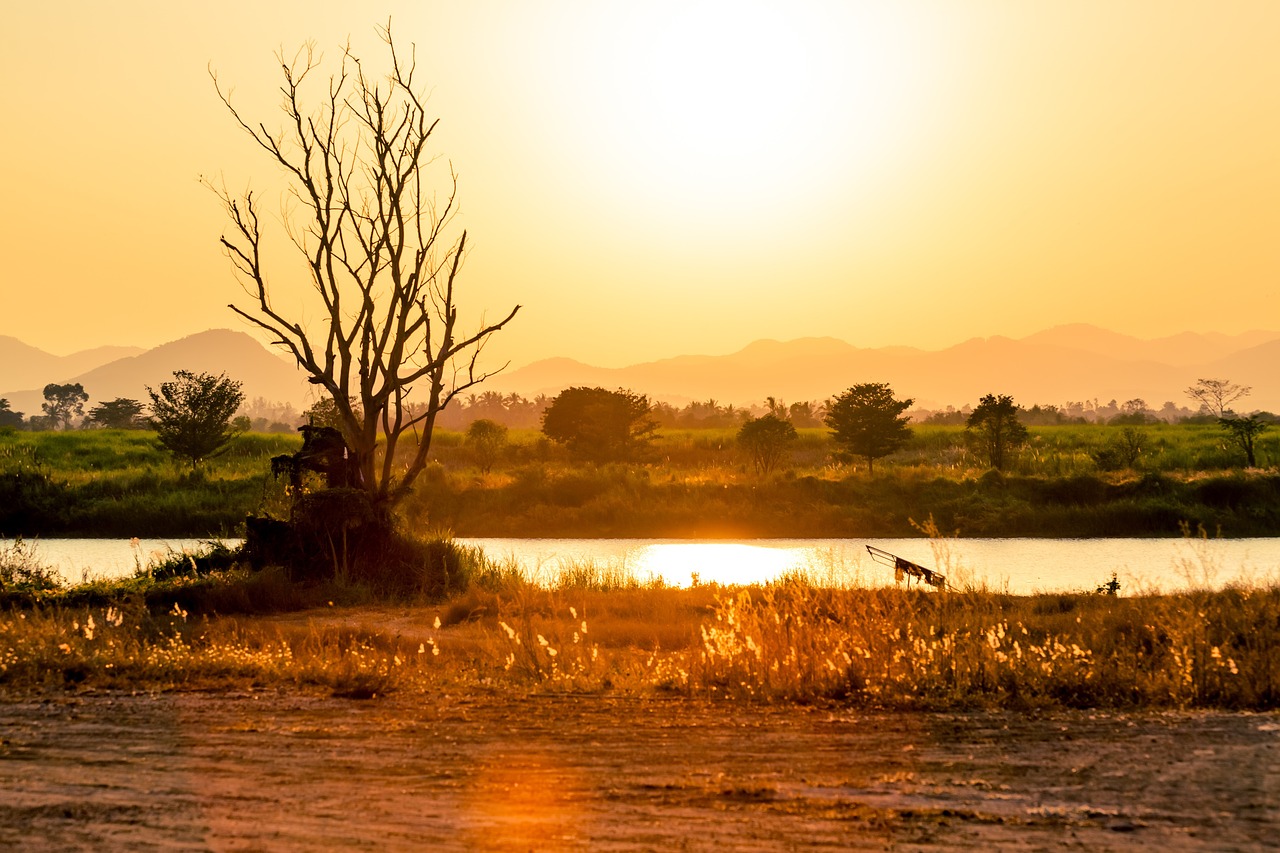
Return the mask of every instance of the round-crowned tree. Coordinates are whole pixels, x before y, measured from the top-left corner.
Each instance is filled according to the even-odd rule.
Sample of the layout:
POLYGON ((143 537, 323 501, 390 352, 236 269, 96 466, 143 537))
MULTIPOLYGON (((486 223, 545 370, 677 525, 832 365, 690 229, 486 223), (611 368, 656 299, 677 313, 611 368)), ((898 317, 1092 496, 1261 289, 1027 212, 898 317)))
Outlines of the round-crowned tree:
POLYGON ((788 445, 797 439, 797 431, 792 423, 771 412, 758 418, 752 418, 745 422, 739 430, 737 436, 738 444, 745 449, 750 456, 755 470, 758 474, 765 475, 774 470, 781 462, 786 452, 788 445))
POLYGON ((648 397, 625 390, 610 391, 599 387, 573 387, 563 391, 554 398, 543 413, 542 431, 551 439, 566 446, 573 453, 594 460, 614 460, 634 457, 647 446, 657 428, 657 424, 650 415, 651 406, 648 397))
POLYGON ((147 387, 151 402, 151 424, 157 432, 160 444, 179 458, 188 460, 193 468, 224 450, 238 432, 231 419, 245 398, 240 384, 222 374, 215 376, 205 373, 198 374, 188 371, 175 371, 173 380, 161 384, 158 391, 147 387))
POLYGON ((466 443, 474 452, 478 466, 484 474, 490 471, 501 455, 507 444, 508 434, 508 427, 493 420, 481 418, 471 423, 466 434, 466 443))
POLYGON ((869 472, 873 471, 874 460, 889 455, 904 445, 911 435, 907 417, 901 414, 914 403, 914 399, 898 400, 894 398, 892 389, 886 383, 863 383, 852 386, 829 403, 824 421, 832 431, 834 440, 852 454, 866 459, 869 472))

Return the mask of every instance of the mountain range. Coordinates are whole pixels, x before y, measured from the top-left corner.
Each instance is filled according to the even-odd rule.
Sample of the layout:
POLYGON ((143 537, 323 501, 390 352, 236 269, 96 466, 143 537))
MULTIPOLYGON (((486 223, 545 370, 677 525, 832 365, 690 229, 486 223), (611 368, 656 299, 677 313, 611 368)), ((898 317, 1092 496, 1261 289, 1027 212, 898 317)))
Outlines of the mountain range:
MULTIPOLYGON (((495 376, 480 390, 516 393, 529 398, 579 385, 625 388, 677 405, 713 398, 722 404, 752 405, 771 395, 789 402, 826 399, 859 382, 888 382, 899 397, 914 397, 917 406, 934 409, 975 403, 984 393, 1010 394, 1021 404, 1143 399, 1155 409, 1167 401, 1189 405, 1185 390, 1199 378, 1223 378, 1254 388, 1238 409, 1280 411, 1280 331, 1253 331, 1240 334, 1186 333, 1147 341, 1082 323, 1052 328, 1020 339, 1002 337, 976 338, 937 351, 906 347, 862 348, 834 338, 807 338, 789 341, 760 340, 727 355, 686 355, 617 368, 597 367, 567 358, 546 359, 495 376)), ((103 347, 62 357, 50 355, 10 337, 0 336, 0 388, 14 410, 38 415, 45 383, 80 382, 94 403, 122 396, 146 401, 145 386, 156 387, 179 369, 225 374, 243 382, 246 398, 291 403, 300 408, 315 397, 300 370, 246 333, 222 329, 203 332, 147 350, 125 347, 103 347)))
POLYGON ((1253 331, 1237 335, 1186 333, 1147 341, 1085 324, 1054 327, 1018 340, 1005 337, 975 338, 938 351, 906 347, 861 348, 834 338, 807 338, 783 342, 761 339, 735 353, 721 356, 683 356, 618 368, 601 368, 562 358, 543 360, 492 378, 488 387, 529 397, 579 385, 626 388, 675 404, 711 399, 737 405, 758 403, 770 395, 789 402, 828 399, 856 383, 888 382, 899 397, 913 397, 917 406, 933 409, 974 404, 986 393, 1008 394, 1021 404, 1144 399, 1154 409, 1169 400, 1182 407, 1191 404, 1185 392, 1198 378, 1225 378, 1254 390, 1238 407, 1243 411, 1258 409, 1280 412, 1280 331, 1253 331))
POLYGON ((221 374, 241 382, 247 401, 260 397, 270 401, 288 402, 298 405, 310 397, 304 375, 290 363, 244 332, 221 329, 202 332, 152 348, 104 347, 59 358, 40 351, 13 338, 0 336, 0 387, 15 390, 0 392, 0 398, 9 399, 11 409, 30 416, 40 414, 45 384, 81 383, 91 400, 86 408, 119 397, 148 401, 146 386, 157 388, 177 370, 221 374))

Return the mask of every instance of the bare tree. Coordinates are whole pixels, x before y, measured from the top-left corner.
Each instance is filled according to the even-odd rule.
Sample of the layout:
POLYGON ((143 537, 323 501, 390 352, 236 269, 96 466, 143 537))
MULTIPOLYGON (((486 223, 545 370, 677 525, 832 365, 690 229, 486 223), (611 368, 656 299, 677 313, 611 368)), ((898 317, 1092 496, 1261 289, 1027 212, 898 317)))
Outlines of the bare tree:
POLYGON ((1248 395, 1251 391, 1251 387, 1239 385, 1224 379, 1210 379, 1202 378, 1186 390, 1187 395, 1199 403, 1215 417, 1222 418, 1229 412, 1231 403, 1248 395))
POLYGON ((482 321, 466 332, 458 327, 458 274, 465 255, 467 234, 451 237, 456 210, 457 176, 450 165, 443 190, 437 194, 429 174, 435 156, 427 146, 439 120, 430 118, 416 80, 416 51, 405 56, 396 48, 389 25, 378 33, 389 50, 390 72, 374 77, 347 45, 337 72, 326 80, 317 80, 321 60, 309 43, 288 62, 281 54, 284 129, 274 131, 244 118, 213 71, 214 88, 236 122, 284 172, 289 182, 284 228, 308 268, 320 320, 311 327, 287 315, 273 300, 264 263, 265 236, 259 202, 252 191, 238 197, 213 184, 234 227, 220 240, 253 304, 231 309, 269 333, 332 399, 346 443, 357 461, 362 486, 375 506, 390 508, 403 498, 425 466, 437 415, 454 397, 493 375, 478 368, 478 357, 487 339, 513 319, 520 305, 495 324, 482 321), (416 445, 399 461, 396 451, 417 437, 416 445), (315 93, 320 104, 314 111, 304 104, 315 93))

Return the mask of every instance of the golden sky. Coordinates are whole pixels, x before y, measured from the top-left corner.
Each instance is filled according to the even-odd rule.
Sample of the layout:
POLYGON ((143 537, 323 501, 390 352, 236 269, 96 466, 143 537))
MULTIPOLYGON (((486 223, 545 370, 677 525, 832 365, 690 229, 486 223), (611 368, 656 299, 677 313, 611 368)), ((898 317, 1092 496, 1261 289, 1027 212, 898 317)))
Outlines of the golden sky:
POLYGON ((754 339, 835 336, 860 346, 911 345, 937 349, 974 336, 1021 336, 1062 323, 1090 322, 1138 336, 1280 327, 1280 3, 1095 0, 787 1, 440 0, 436 3, 234 0, 214 3, 74 2, 9 4, 0 61, 2 77, 0 332, 60 354, 104 343, 153 345, 210 327, 247 328, 224 306, 240 294, 216 242, 225 225, 216 199, 198 178, 223 175, 231 188, 270 184, 274 169, 232 125, 207 76, 212 65, 247 115, 276 124, 277 52, 313 40, 331 61, 348 36, 368 63, 381 61, 374 26, 390 17, 400 43, 415 42, 440 125, 440 151, 460 173, 463 224, 470 231, 466 303, 499 316, 516 301, 526 306, 487 354, 518 365, 557 354, 611 367, 684 353, 730 353, 754 339))

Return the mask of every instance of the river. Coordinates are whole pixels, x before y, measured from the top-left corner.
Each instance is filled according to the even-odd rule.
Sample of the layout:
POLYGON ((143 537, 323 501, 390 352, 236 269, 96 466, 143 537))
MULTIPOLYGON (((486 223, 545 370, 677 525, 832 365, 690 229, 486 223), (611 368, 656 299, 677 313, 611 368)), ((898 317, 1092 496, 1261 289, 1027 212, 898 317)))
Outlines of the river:
MULTIPOLYGON (((1188 588, 1219 588, 1232 583, 1267 584, 1280 582, 1280 538, 1220 539, 1185 538, 1075 539, 842 539, 699 541, 655 539, 536 539, 458 538, 460 544, 479 547, 493 560, 514 564, 529 578, 549 584, 565 571, 585 566, 646 581, 658 577, 670 585, 686 586, 694 582, 732 584, 769 581, 789 573, 803 573, 819 584, 876 586, 894 583, 894 571, 870 559, 867 544, 944 574, 951 586, 961 589, 974 586, 1015 593, 1093 590, 1116 575, 1123 594, 1188 588)), ((26 543, 39 563, 51 566, 70 582, 127 575, 174 552, 199 548, 204 540, 43 539, 26 543)), ((14 543, 0 542, 0 548, 12 548, 14 543)))

